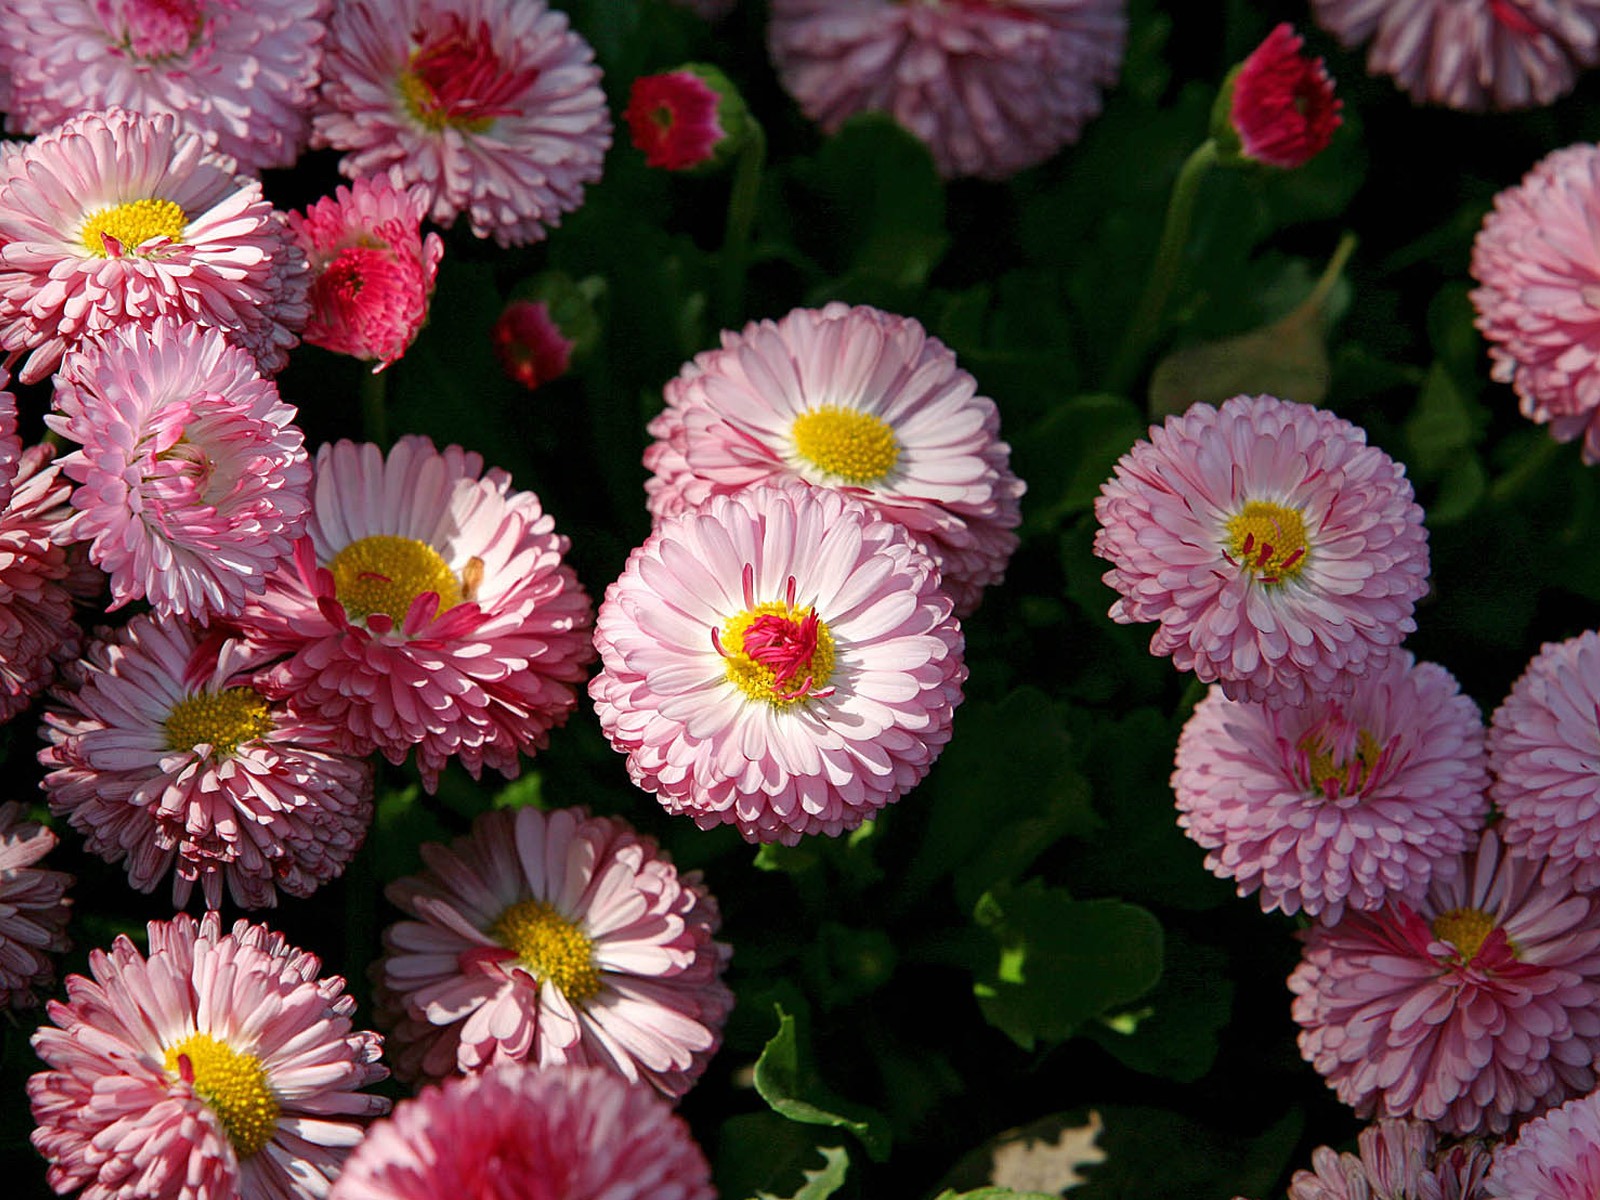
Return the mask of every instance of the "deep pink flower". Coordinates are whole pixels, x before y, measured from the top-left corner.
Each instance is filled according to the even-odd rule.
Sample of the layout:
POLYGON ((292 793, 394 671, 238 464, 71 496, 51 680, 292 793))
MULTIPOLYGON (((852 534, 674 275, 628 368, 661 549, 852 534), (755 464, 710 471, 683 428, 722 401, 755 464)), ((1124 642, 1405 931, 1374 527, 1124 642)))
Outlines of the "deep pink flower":
POLYGON ((50 1025, 33 1034, 33 1047, 49 1069, 31 1076, 28 1091, 37 1128, 32 1143, 50 1161, 49 1183, 61 1195, 82 1188, 81 1200, 298 1200, 325 1193, 368 1118, 387 1112, 389 1101, 357 1090, 384 1078, 378 1035, 350 1028, 354 1005, 339 976, 318 977, 321 962, 263 926, 240 921, 225 935, 216 912, 198 922, 186 915, 150 923, 148 957, 125 936, 88 956, 92 978, 68 977, 66 1003, 49 1003, 50 1025))
POLYGON ((1288 1190, 1288 1200, 1483 1200, 1482 1182, 1491 1162, 1489 1152, 1481 1143, 1469 1142, 1440 1150, 1437 1131, 1426 1123, 1385 1119, 1368 1126, 1358 1137, 1358 1154, 1338 1153, 1324 1145, 1312 1153, 1312 1170, 1296 1171, 1288 1190))
POLYGON ((946 742, 965 676, 962 635, 932 563, 901 529, 837 492, 791 484, 716 496, 699 509, 661 522, 606 593, 594 633, 604 666, 589 688, 603 727, 614 748, 627 754, 629 775, 673 813, 687 813, 703 828, 732 823, 749 841, 796 843, 804 833, 837 834, 855 828, 920 781, 946 742))
POLYGON ((7 37, 0 40, 0 70, 10 82, 0 95, 10 131, 35 134, 84 112, 118 106, 150 115, 169 114, 249 172, 292 165, 307 138, 328 0, 280 0, 253 4, 227 0, 0 0, 7 37))
POLYGON ((584 186, 598 180, 612 130, 591 49, 544 0, 350 0, 339 5, 330 22, 322 84, 322 106, 314 118, 314 141, 346 152, 340 168, 347 177, 387 174, 398 187, 420 187, 433 222, 447 227, 465 212, 475 236, 492 237, 503 246, 535 242, 582 202, 584 186))
POLYGON ((716 1200, 708 1165, 685 1124, 661 1097, 599 1069, 561 1068, 537 1070, 512 1062, 475 1075, 424 1088, 415 1099, 401 1102, 390 1119, 375 1124, 340 1176, 327 1200, 465 1200, 469 1197, 551 1200, 716 1200))
POLYGON ((959 617, 976 610, 985 587, 1000 580, 1014 547, 1024 485, 1009 469, 1010 447, 999 438, 999 412, 946 347, 914 320, 867 307, 833 303, 820 310, 797 309, 779 321, 751 322, 741 333, 723 332, 721 348, 697 355, 665 389, 666 408, 647 427, 657 441, 644 452, 650 509, 658 520, 755 484, 796 479, 842 492, 906 528, 935 560, 959 617))
POLYGON ((1357 682, 1350 696, 1311 696, 1304 707, 1273 709, 1259 703, 1231 701, 1215 685, 1195 709, 1180 736, 1172 781, 1183 829, 1208 851, 1206 867, 1222 878, 1235 879, 1241 897, 1259 891, 1262 908, 1338 920, 1345 908, 1374 910, 1392 898, 1417 902, 1436 868, 1453 869, 1456 857, 1473 845, 1488 810, 1483 724, 1477 708, 1445 669, 1401 651, 1357 682))
POLYGON ((401 358, 426 320, 444 246, 438 234, 429 232, 424 239, 420 227, 428 205, 419 188, 404 192, 382 177, 362 178, 309 206, 304 214, 289 213, 288 224, 310 264, 312 279, 309 295, 311 315, 302 336, 310 344, 375 363, 376 371, 401 358))
POLYGON ((386 895, 411 918, 392 925, 385 934, 386 953, 374 970, 380 1013, 389 1016, 391 1056, 403 1078, 441 1078, 511 1058, 542 1066, 565 1064, 604 1066, 631 1081, 646 1080, 668 1097, 682 1096, 716 1050, 734 997, 721 980, 731 949, 713 938, 721 922, 716 904, 694 872, 681 875, 656 844, 616 818, 591 817, 583 809, 486 813, 451 847, 424 845, 425 873, 390 884, 386 895))
POLYGON ((717 118, 721 98, 715 88, 692 70, 683 69, 635 79, 624 115, 634 147, 645 153, 648 166, 677 172, 710 162, 728 133, 717 118))
POLYGON ((1454 1135, 1503 1133, 1519 1118, 1588 1091, 1596 1082, 1594 1063, 1600 1051, 1600 913, 1595 895, 1541 882, 1537 864, 1502 854, 1497 834, 1491 829, 1457 871, 1436 873, 1427 895, 1416 907, 1399 900, 1376 914, 1350 913, 1336 926, 1315 925, 1304 934, 1303 960, 1289 977, 1301 1053, 1360 1116, 1418 1118, 1454 1135))
POLYGON ((85 835, 87 849, 111 862, 125 861, 131 885, 150 892, 171 876, 174 907, 184 907, 197 881, 209 908, 220 907, 224 882, 235 904, 252 909, 276 904, 278 891, 302 897, 341 873, 362 842, 372 815, 373 772, 367 763, 338 753, 338 731, 268 700, 251 681, 256 662, 236 643, 204 635, 184 623, 140 614, 119 630, 90 643, 83 661, 71 665, 45 717, 42 785, 54 813, 85 835))
POLYGON ((568 369, 575 342, 565 336, 544 301, 514 300, 506 305, 490 332, 491 344, 506 375, 530 391, 563 375, 568 369))
POLYGON ((520 770, 519 755, 544 746, 551 728, 565 721, 592 656, 590 600, 563 559, 568 544, 531 492, 514 491, 509 476, 454 445, 440 452, 425 437, 400 438, 386 458, 376 445, 343 441, 321 447, 316 461, 312 515, 291 563, 269 578, 265 594, 252 599, 241 622, 272 652, 289 655, 270 674, 275 694, 345 730, 349 753, 364 754, 376 747, 397 764, 415 747, 419 769, 430 788, 450 757, 457 757, 475 778, 485 765, 512 777, 520 770))
POLYGON ((1274 167, 1292 169, 1303 166, 1328 146, 1341 121, 1342 102, 1335 97, 1334 85, 1321 58, 1313 59, 1301 53, 1303 41, 1288 23, 1279 24, 1236 70, 1226 90, 1229 123, 1245 157, 1274 167))
POLYGON ((1600 311, 1591 302, 1600 291, 1600 261, 1591 232, 1600 215, 1600 146, 1582 144, 1555 151, 1535 166, 1519 185, 1500 192, 1475 241, 1470 271, 1480 286, 1472 292, 1478 327, 1489 343, 1493 379, 1513 386, 1524 415, 1548 428, 1559 442, 1581 438, 1584 462, 1600 463, 1600 311))
POLYGON ((0 349, 30 352, 19 378, 34 383, 52 371, 64 351, 85 338, 153 323, 161 314, 222 330, 251 353, 268 375, 281 369, 308 315, 306 263, 281 218, 263 197, 260 182, 239 174, 232 160, 208 150, 199 135, 182 130, 170 114, 150 117, 117 109, 82 114, 9 155, 0 176, 0 349))
POLYGON ((64 894, 74 879, 68 874, 37 865, 58 842, 54 832, 36 822, 23 820, 23 805, 14 801, 0 804, 0 1010, 28 1008, 38 1003, 38 991, 48 990, 56 977, 52 957, 69 949, 66 932, 71 902, 64 894))
POLYGON ((1427 589, 1429 562, 1423 515, 1401 465, 1367 442, 1364 431, 1329 412, 1267 396, 1239 396, 1216 408, 1201 403, 1157 426, 1121 458, 1097 500, 1095 553, 1114 564, 1103 580, 1121 595, 1109 612, 1118 623, 1160 622, 1150 648, 1236 699, 1295 706, 1313 696, 1348 693, 1357 677, 1379 668, 1414 626, 1411 610, 1427 589))
POLYGON ((832 133, 849 117, 864 110, 884 111, 927 144, 942 175, 1001 179, 1047 159, 1079 137, 1083 125, 1100 112, 1102 91, 1117 82, 1127 29, 1126 0, 921 0, 774 0, 768 32, 769 48, 783 83, 807 116, 832 133))
POLYGON ((1510 1200, 1588 1200, 1600 1194, 1600 1093, 1593 1093, 1551 1109, 1521 1127, 1513 1141, 1496 1148, 1485 1195, 1510 1200))

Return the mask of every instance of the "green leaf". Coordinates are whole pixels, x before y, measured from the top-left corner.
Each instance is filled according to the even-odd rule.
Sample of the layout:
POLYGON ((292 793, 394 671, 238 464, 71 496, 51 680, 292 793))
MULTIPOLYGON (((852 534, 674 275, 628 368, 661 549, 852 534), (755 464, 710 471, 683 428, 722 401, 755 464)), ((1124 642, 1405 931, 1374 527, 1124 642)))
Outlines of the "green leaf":
POLYGON ((826 1161, 821 1169, 804 1171, 805 1182, 799 1189, 782 1198, 764 1191, 756 1194, 755 1200, 825 1200, 833 1195, 844 1182, 848 1171, 849 1159, 847 1151, 841 1147, 820 1147, 819 1151, 826 1161))
POLYGON ((960 1193, 947 1189, 939 1194, 934 1200, 1059 1200, 1060 1193, 1054 1195, 1040 1192, 1018 1192, 1008 1188, 989 1187, 960 1193))
POLYGON ((1461 389, 1441 359, 1433 363, 1420 390, 1414 410, 1404 425, 1408 466, 1423 480, 1438 479, 1463 460, 1482 439, 1490 416, 1484 406, 1461 389))
POLYGON ((1298 1107, 1290 1107, 1283 1117, 1267 1129, 1250 1137, 1227 1133, 1171 1111, 1150 1107, 1096 1106, 1106 1126, 1098 1141, 1106 1160, 1088 1170, 1088 1181, 1070 1192, 1072 1200, 1149 1200, 1153 1197, 1265 1196, 1277 1183, 1295 1152, 1305 1119, 1298 1107))
POLYGON ((1047 415, 1022 432, 1013 442, 1014 468, 1029 486, 1022 505, 1028 531, 1051 529, 1068 517, 1090 509, 1118 458, 1148 429, 1148 420, 1130 400, 1114 395, 1098 394, 1072 397, 1055 405, 1047 415))
POLYGON ((995 937, 995 965, 980 976, 973 987, 986 1018, 1028 1051, 1039 1041, 1062 1041, 1072 1036, 1085 1021, 1146 994, 1161 977, 1162 929, 1154 917, 1144 909, 1115 900, 1075 901, 1063 890, 1048 888, 1036 879, 1019 888, 1004 888, 984 894, 975 908, 975 919, 995 937))
POLYGON ((542 810, 547 807, 543 798, 543 779, 540 771, 525 769, 521 776, 502 787, 494 796, 493 807, 497 809, 512 809, 524 807, 534 807, 542 810))
POLYGON ((795 1122, 848 1129, 859 1138, 874 1161, 884 1161, 888 1154, 890 1138, 886 1122, 881 1115, 833 1096, 817 1076, 802 1048, 795 1020, 780 1004, 774 1004, 779 1023, 778 1032, 768 1041, 755 1066, 754 1079, 756 1090, 775 1112, 795 1122))
POLYGON ((369 837, 373 853, 373 870, 379 880, 391 880, 417 872, 422 864, 417 849, 422 842, 449 842, 450 835, 438 818, 422 803, 420 787, 413 785, 402 790, 383 793, 378 797, 374 821, 369 837))
POLYGON ((815 1169, 819 1154, 823 1156, 823 1172, 830 1170, 829 1150, 818 1141, 825 1136, 819 1129, 795 1123, 769 1111, 735 1115, 722 1123, 715 1142, 714 1178, 718 1194, 730 1200, 768 1195, 781 1196, 805 1188, 815 1169))
POLYGON ((1142 1073, 1190 1083, 1207 1074, 1219 1050, 1218 1032, 1226 1025, 1231 1011, 1234 986, 1228 977, 1229 959, 1223 952, 1168 929, 1160 984, 1140 1001, 1140 1019, 1123 1024, 1108 1016, 1086 1027, 1085 1033, 1128 1066, 1142 1073))

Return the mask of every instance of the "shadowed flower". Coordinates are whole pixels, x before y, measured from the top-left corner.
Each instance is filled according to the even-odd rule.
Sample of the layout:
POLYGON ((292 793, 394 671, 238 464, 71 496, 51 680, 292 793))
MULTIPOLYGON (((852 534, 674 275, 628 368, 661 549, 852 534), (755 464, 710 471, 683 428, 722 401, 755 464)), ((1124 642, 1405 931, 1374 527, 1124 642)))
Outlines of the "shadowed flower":
POLYGON ((1223 128, 1231 132, 1243 157, 1278 168, 1293 169, 1304 165, 1327 147, 1341 122, 1339 112, 1343 103, 1335 97, 1333 83, 1322 60, 1301 54, 1303 41, 1286 22, 1277 26, 1232 74, 1222 93, 1221 102, 1227 106, 1223 128))
POLYGON ((531 391, 566 373, 576 343, 564 335, 544 301, 514 300, 506 305, 490 332, 491 344, 506 376, 531 391))
POLYGON ((1514 1140, 1496 1148, 1485 1195, 1510 1200, 1587 1200, 1600 1194, 1600 1093, 1594 1093, 1553 1108, 1522 1126, 1514 1140))
POLYGON ((1288 1191, 1288 1200, 1484 1200, 1483 1180, 1491 1162, 1488 1150, 1480 1143, 1467 1143, 1440 1150, 1437 1131, 1423 1122, 1383 1120, 1368 1126, 1358 1137, 1358 1154, 1338 1153, 1324 1145, 1312 1152, 1312 1170, 1295 1172, 1288 1191))
POLYGON ((695 65, 634 80, 624 115, 633 145, 645 154, 647 166, 681 172, 726 158, 745 121, 743 101, 723 74, 714 67, 695 65), (736 106, 737 128, 724 106, 736 106))
POLYGON ((37 992, 48 990, 55 978, 52 956, 70 948, 65 932, 72 902, 64 896, 73 876, 37 865, 58 842, 54 833, 37 822, 23 821, 24 809, 17 801, 0 804, 0 1010, 28 1008, 38 1003, 37 992))

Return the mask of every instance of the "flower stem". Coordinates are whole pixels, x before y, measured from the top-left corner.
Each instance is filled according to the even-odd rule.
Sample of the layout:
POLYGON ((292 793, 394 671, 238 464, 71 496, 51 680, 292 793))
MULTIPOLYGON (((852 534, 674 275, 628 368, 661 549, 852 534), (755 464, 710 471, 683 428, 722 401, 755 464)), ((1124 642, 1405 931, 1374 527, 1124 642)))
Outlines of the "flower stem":
POLYGON ((387 372, 373 372, 364 370, 361 377, 360 394, 363 432, 366 438, 384 449, 388 449, 388 426, 386 406, 386 392, 387 372))
POLYGON ((1159 247, 1138 306, 1114 358, 1107 378, 1108 390, 1127 395, 1160 331, 1162 316, 1178 277, 1201 181, 1217 161, 1218 147, 1214 139, 1209 138, 1192 152, 1179 171, 1169 201, 1159 247))
POLYGON ((743 309, 743 296, 748 264, 750 238, 758 203, 766 150, 765 136, 761 126, 752 119, 748 125, 745 143, 735 163, 725 232, 720 261, 717 317, 723 329, 738 325, 743 309))

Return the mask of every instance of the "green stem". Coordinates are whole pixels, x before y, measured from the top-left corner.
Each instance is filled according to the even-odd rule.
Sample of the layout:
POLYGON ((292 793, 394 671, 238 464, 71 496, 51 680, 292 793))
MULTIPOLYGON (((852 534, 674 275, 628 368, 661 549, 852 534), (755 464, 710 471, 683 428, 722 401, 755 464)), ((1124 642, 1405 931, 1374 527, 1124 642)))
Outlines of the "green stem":
POLYGON ((765 137, 761 126, 751 119, 747 131, 746 140, 735 164, 720 264, 717 317, 723 329, 738 325, 743 309, 743 295, 748 265, 750 238, 758 203, 766 150, 765 137))
POLYGON ((1528 485, 1546 473, 1562 449, 1563 444, 1550 437, 1542 438, 1533 451, 1525 456, 1504 474, 1494 481, 1489 490, 1490 501, 1495 504, 1504 504, 1517 499, 1528 485))
POLYGON ((1108 390, 1120 394, 1128 393, 1161 329, 1161 319, 1179 274, 1201 181, 1218 159, 1218 148, 1214 139, 1207 138, 1185 161, 1176 179, 1169 201, 1159 247, 1134 317, 1128 326, 1108 374, 1108 390))
POLYGON ((1319 313, 1325 306, 1329 296, 1341 277, 1360 240, 1353 232, 1346 232, 1342 236, 1331 259, 1309 295, 1300 307, 1319 313))
POLYGON ((368 440, 377 443, 381 448, 388 449, 388 425, 385 399, 386 395, 387 371, 374 373, 365 369, 361 376, 360 395, 363 433, 368 440))

